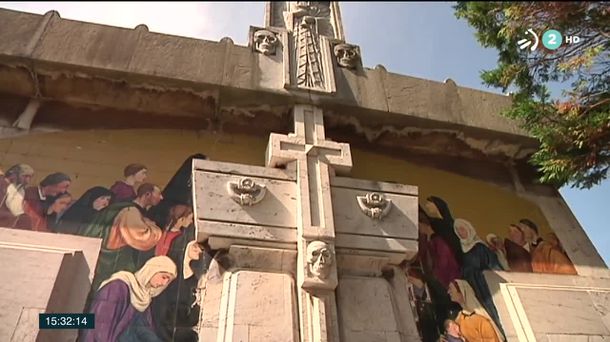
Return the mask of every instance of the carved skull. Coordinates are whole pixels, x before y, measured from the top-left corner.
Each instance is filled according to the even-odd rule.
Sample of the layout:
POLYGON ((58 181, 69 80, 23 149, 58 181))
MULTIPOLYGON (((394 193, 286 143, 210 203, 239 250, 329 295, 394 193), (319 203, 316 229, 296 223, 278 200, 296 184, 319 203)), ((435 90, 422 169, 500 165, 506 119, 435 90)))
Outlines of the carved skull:
POLYGON ((253 191, 255 191, 255 182, 250 178, 246 177, 239 180, 237 187, 242 193, 239 194, 240 204, 249 206, 254 203, 254 197, 252 194, 253 191))
POLYGON ((322 241, 313 241, 308 244, 306 252, 307 252, 307 261, 309 268, 310 273, 315 276, 321 279, 326 279, 331 271, 331 267, 334 261, 334 257, 333 252, 330 246, 326 243, 322 241))
POLYGON ((241 190, 243 190, 247 192, 249 191, 253 191, 255 186, 255 184, 253 180, 250 178, 247 177, 240 179, 238 187, 241 190))
POLYGON ((391 200, 387 199, 384 194, 375 192, 371 192, 366 194, 365 196, 357 196, 357 200, 361 210, 368 216, 374 219, 381 219, 388 213, 391 208, 392 203, 391 200))
POLYGON ((374 193, 368 193, 366 196, 366 200, 367 204, 370 208, 370 216, 373 218, 380 218, 383 213, 383 207, 386 201, 384 196, 382 194, 373 192, 374 193))
POLYGON ((356 68, 359 58, 359 54, 356 46, 348 44, 343 43, 337 44, 334 48, 334 53, 337 59, 337 63, 342 67, 347 68, 356 68))
POLYGON ((274 55, 279 41, 275 33, 267 30, 259 30, 254 33, 254 41, 255 49, 259 52, 265 55, 274 55))
POLYGON ((366 194, 366 199, 369 205, 376 207, 382 206, 385 202, 385 198, 382 194, 374 192, 366 194))

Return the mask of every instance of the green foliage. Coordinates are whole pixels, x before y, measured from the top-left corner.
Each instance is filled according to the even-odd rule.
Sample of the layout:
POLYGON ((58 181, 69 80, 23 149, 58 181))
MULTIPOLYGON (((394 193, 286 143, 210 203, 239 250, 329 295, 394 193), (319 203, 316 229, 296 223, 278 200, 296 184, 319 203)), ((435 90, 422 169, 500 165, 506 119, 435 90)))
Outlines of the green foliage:
POLYGON ((541 171, 541 181, 558 186, 570 184, 574 187, 589 188, 607 178, 610 162, 610 2, 459 2, 454 8, 456 17, 466 20, 476 31, 476 37, 483 47, 498 49, 498 64, 496 69, 481 71, 481 79, 489 86, 501 88, 504 92, 511 87, 517 88, 512 108, 503 114, 518 121, 529 134, 539 140, 540 146, 529 161, 541 171), (566 35, 578 35, 582 41, 577 44, 563 45, 555 51, 548 50, 541 45, 533 53, 529 49, 519 50, 516 41, 529 36, 524 34, 529 27, 540 35, 548 29, 555 29, 566 35), (550 99, 547 87, 550 81, 565 83, 565 89, 560 99, 550 99))

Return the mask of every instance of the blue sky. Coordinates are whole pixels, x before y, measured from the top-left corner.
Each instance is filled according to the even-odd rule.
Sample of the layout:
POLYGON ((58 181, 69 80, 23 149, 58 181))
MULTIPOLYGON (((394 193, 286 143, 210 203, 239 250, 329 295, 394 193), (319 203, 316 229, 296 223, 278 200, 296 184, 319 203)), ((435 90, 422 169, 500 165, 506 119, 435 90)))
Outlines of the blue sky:
MULTIPOLYGON (((361 47, 364 65, 370 67, 380 64, 385 66, 388 71, 438 81, 450 78, 462 86, 499 93, 499 89, 489 89, 482 85, 478 72, 495 67, 497 55, 495 50, 482 48, 474 38, 474 31, 463 21, 458 21, 453 14, 452 3, 446 2, 418 3, 346 2, 341 4, 341 9, 347 41, 361 47)), ((246 45, 249 25, 259 26, 263 24, 265 2, 185 3, 103 3, 60 3, 54 2, 36 3, 0 2, 0 7, 42 14, 52 9, 58 10, 62 18, 101 23, 109 25, 133 28, 139 24, 146 24, 150 31, 217 41, 226 36, 231 37, 236 44, 246 45)), ((561 189, 561 192, 583 227, 606 262, 610 263, 610 234, 605 233, 605 219, 602 214, 610 209, 610 181, 606 181, 601 185, 590 190, 561 189)))

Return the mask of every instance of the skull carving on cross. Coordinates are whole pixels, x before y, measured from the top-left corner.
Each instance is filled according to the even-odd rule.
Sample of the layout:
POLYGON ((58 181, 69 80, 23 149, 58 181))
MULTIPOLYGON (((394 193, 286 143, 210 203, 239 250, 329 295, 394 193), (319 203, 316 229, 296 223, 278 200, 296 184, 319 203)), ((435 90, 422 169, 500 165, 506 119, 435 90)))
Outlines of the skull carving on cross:
POLYGON ((277 47, 279 43, 279 39, 277 38, 276 34, 270 31, 266 30, 259 30, 254 33, 254 44, 256 51, 257 51, 265 55, 274 55, 277 47))
POLYGON ((356 67, 358 63, 359 58, 360 58, 357 46, 343 43, 341 43, 334 46, 334 53, 337 59, 337 62, 339 66, 352 69, 356 67))
POLYGON ((313 241, 308 244, 306 252, 307 252, 307 262, 309 267, 309 271, 311 275, 317 277, 321 279, 325 279, 329 276, 334 260, 334 254, 330 246, 326 242, 320 241, 313 241))

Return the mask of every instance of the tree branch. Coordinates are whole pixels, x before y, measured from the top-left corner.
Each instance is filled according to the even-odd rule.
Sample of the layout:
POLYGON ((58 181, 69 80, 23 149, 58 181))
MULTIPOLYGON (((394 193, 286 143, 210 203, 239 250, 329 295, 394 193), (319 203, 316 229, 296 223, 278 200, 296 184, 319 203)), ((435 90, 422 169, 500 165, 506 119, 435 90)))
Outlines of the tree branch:
POLYGON ((597 107, 606 103, 610 103, 610 98, 606 98, 588 107, 581 115, 583 116, 593 109, 593 108, 597 107))

